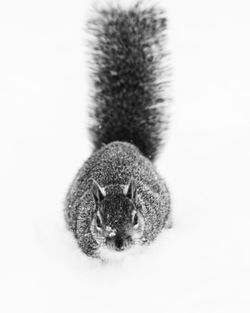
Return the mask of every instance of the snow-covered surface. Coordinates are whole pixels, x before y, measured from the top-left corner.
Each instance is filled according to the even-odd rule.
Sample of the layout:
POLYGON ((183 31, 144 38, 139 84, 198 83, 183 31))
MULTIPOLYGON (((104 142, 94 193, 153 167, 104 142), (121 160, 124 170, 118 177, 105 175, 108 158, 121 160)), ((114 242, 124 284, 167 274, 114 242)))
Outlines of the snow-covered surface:
POLYGON ((71 233, 66 230, 62 213, 64 195, 77 170, 90 153, 91 149, 86 129, 88 123, 86 108, 89 103, 86 64, 86 45, 83 27, 91 1, 48 0, 30 1, 8 0, 0 3, 0 137, 1 142, 0 183, 1 196, 0 243, 0 311, 4 313, 55 312, 132 312, 211 313, 250 312, 250 95, 250 23, 249 14, 250 4, 247 0, 229 1, 168 0, 163 4, 168 8, 169 24, 169 48, 172 54, 173 77, 172 90, 173 99, 171 125, 166 147, 157 163, 159 170, 167 180, 173 198, 173 229, 163 233, 155 244, 138 255, 110 264, 101 264, 86 257, 79 251, 71 233))

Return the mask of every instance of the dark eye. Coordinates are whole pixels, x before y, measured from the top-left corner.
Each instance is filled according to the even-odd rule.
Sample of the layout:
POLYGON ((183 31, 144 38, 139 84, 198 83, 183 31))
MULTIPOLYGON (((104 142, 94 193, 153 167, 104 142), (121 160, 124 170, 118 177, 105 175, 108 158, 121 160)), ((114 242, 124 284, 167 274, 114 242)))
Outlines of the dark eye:
POLYGON ((133 225, 136 226, 138 225, 138 214, 135 212, 134 211, 133 218, 133 225))
POLYGON ((96 226, 99 228, 103 227, 102 226, 101 220, 98 214, 96 216, 96 226))

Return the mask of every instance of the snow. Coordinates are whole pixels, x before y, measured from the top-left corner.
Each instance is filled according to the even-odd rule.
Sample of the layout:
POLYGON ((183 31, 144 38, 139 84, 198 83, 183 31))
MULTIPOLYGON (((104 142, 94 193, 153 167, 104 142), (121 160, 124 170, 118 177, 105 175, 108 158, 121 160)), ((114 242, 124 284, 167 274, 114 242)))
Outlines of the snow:
POLYGON ((40 1, 21 1, 11 0, 0 3, 0 36, 1 40, 0 59, 0 137, 1 142, 0 167, 1 212, 0 227, 0 311, 5 313, 24 312, 134 312, 209 313, 250 312, 250 199, 249 195, 250 175, 250 100, 249 77, 250 70, 249 15, 250 4, 246 0, 228 1, 169 0, 163 4, 168 9, 169 25, 169 47, 173 69, 172 88, 171 127, 167 137, 167 144, 156 165, 165 178, 171 191, 173 206, 173 228, 162 233, 155 243, 140 253, 118 261, 103 263, 88 258, 80 252, 72 235, 66 228, 63 218, 63 204, 65 193, 77 170, 92 151, 86 128, 88 124, 87 109, 89 93, 85 36, 83 30, 84 22, 88 16, 91 1, 46 0, 40 1))

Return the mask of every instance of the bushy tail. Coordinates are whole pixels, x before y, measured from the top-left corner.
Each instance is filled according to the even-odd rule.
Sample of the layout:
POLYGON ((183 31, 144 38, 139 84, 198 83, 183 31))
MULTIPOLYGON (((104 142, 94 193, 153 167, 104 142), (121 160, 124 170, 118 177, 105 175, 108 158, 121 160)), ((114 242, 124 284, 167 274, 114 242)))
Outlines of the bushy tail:
POLYGON ((96 17, 89 21, 89 29, 94 36, 92 43, 94 95, 93 94, 94 105, 91 109, 95 124, 90 129, 96 150, 113 141, 127 141, 137 146, 142 153, 151 160, 155 158, 162 141, 162 131, 166 129, 167 123, 163 108, 164 97, 162 92, 165 84, 161 79, 163 71, 162 59, 166 54, 163 49, 165 40, 166 19, 162 10, 155 7, 142 9, 141 4, 137 4, 132 8, 128 9, 114 8, 99 10, 96 17))

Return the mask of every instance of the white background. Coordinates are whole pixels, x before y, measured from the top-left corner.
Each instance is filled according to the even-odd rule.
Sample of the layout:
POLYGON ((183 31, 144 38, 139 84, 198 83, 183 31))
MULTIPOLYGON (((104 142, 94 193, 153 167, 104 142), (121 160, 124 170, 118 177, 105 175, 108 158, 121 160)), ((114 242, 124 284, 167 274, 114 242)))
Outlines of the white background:
POLYGON ((0 138, 1 142, 0 183, 1 200, 0 205, 0 311, 4 313, 23 312, 133 312, 208 313, 250 312, 250 306, 250 144, 250 6, 247 0, 230 1, 218 0, 203 1, 197 0, 168 0, 165 4, 169 20, 168 42, 173 70, 172 87, 171 128, 167 137, 167 144, 157 163, 158 169, 166 179, 172 194, 174 218, 174 228, 163 233, 159 240, 142 254, 119 263, 103 265, 84 256, 78 248, 71 233, 66 230, 63 218, 63 202, 66 191, 77 170, 91 153, 87 130, 88 121, 86 108, 89 102, 88 71, 86 59, 86 44, 83 26, 90 14, 91 1, 47 0, 25 1, 9 0, 0 3, 0 138))

